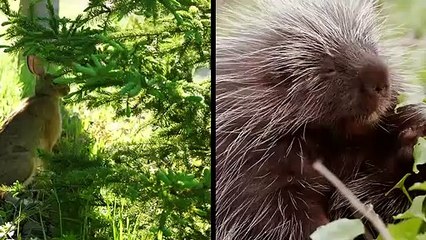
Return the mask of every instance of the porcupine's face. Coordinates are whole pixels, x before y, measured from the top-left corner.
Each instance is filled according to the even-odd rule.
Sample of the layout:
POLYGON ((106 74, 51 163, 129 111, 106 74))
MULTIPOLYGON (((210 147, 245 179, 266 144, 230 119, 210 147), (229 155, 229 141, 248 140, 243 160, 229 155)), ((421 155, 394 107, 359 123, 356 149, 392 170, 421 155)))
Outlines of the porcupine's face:
POLYGON ((324 101, 322 105, 327 109, 325 114, 323 115, 325 119, 329 118, 333 122, 338 123, 342 123, 347 126, 372 125, 376 124, 384 113, 390 108, 391 102, 391 79, 389 74, 388 67, 382 59, 373 51, 364 50, 354 54, 348 53, 344 50, 338 54, 324 56, 320 61, 320 67, 318 68, 319 84, 325 84, 322 101, 324 101))
MULTIPOLYGON (((282 100, 288 104, 286 109, 295 109, 293 116, 301 121, 305 119, 312 123, 328 127, 340 126, 344 127, 344 131, 353 133, 360 132, 379 123, 381 117, 391 109, 396 94, 393 88, 393 80, 385 59, 376 53, 375 45, 359 42, 357 46, 343 44, 330 50, 314 49, 319 46, 308 46, 298 51, 310 53, 306 59, 298 59, 299 63, 288 66, 283 66, 265 79, 280 95, 282 100)), ((279 57, 272 56, 277 60, 279 57)))
POLYGON ((286 22, 288 26, 276 25, 274 31, 271 35, 277 38, 270 40, 272 46, 264 47, 265 51, 271 48, 275 51, 265 65, 271 68, 276 67, 270 77, 264 79, 272 81, 290 106, 301 108, 293 114, 301 122, 306 118, 305 122, 317 123, 329 127, 339 125, 350 131, 376 125, 380 119, 392 106, 396 94, 394 76, 389 72, 388 60, 381 43, 372 7, 365 1, 350 4, 344 1, 304 1, 309 3, 312 10, 315 14, 308 12, 304 15, 302 8, 291 11, 293 15, 286 22))
POLYGON ((290 132, 311 125, 323 125, 327 128, 333 128, 337 125, 344 127, 345 131, 361 131, 380 122, 381 117, 393 106, 396 94, 401 88, 400 77, 396 76, 399 70, 395 68, 396 59, 383 41, 382 23, 375 11, 375 0, 255 0, 258 4, 257 8, 239 8, 236 12, 232 11, 222 16, 230 18, 221 25, 217 42, 217 61, 218 105, 221 111, 226 112, 220 118, 231 128, 239 125, 241 132, 246 128, 280 129, 284 132, 290 132))

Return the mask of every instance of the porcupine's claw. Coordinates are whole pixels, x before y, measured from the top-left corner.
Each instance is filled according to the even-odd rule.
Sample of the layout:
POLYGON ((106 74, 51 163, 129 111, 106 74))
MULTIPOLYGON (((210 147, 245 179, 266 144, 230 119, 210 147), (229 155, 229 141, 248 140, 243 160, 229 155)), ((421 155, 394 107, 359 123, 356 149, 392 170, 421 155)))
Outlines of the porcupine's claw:
POLYGON ((414 146, 417 142, 419 137, 423 137, 426 136, 426 123, 424 124, 418 125, 410 127, 400 132, 399 136, 398 136, 400 144, 400 148, 398 152, 398 156, 410 159, 412 159, 413 155, 413 150, 414 146))

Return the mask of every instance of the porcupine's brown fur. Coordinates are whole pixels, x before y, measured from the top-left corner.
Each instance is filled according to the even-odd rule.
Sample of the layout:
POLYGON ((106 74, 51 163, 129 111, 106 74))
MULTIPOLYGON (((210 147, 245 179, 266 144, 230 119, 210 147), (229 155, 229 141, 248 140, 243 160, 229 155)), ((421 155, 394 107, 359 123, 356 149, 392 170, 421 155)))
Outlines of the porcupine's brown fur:
MULTIPOLYGON (((343 179, 349 189, 363 202, 367 204, 372 204, 375 210, 386 223, 390 223, 394 222, 393 216, 403 212, 408 209, 411 203, 406 195, 398 189, 394 189, 394 186, 408 173, 412 174, 405 180, 404 184, 407 189, 412 186, 415 182, 421 182, 426 180, 426 166, 423 165, 417 166, 419 173, 415 175, 412 171, 414 161, 413 156, 413 148, 419 136, 426 136, 426 122, 423 109, 412 109, 406 108, 406 111, 402 110, 400 114, 396 114, 387 118, 387 123, 384 123, 388 132, 382 134, 377 140, 380 144, 377 143, 368 148, 361 149, 363 154, 368 153, 372 154, 363 158, 363 163, 355 174, 345 175, 343 179)), ((350 206, 348 200, 338 193, 334 192, 329 203, 329 215, 331 219, 358 217, 350 206)), ((419 194, 424 194, 424 192, 410 191, 411 198, 419 194)), ((371 232, 376 237, 376 231, 370 224, 366 222, 371 232)))
MULTIPOLYGON (((410 169, 412 160, 410 150, 416 137, 423 134, 422 122, 425 118, 417 106, 406 107, 394 114, 398 94, 405 91, 405 76, 400 66, 402 59, 394 54, 401 52, 389 44, 397 40, 384 41, 382 37, 382 20, 375 12, 375 1, 363 0, 259 0, 254 2, 224 7, 219 11, 217 37, 217 85, 216 198, 217 239, 286 239, 293 240, 306 239, 319 226, 328 222, 338 216, 351 215, 350 207, 338 201, 329 201, 335 190, 310 166, 313 161, 321 158, 325 165, 341 178, 353 184, 360 176, 368 175, 371 180, 375 180, 371 172, 388 171, 377 178, 377 184, 389 177, 389 181, 396 183, 403 171, 410 169), (405 133, 415 126, 414 137, 405 133)), ((387 216, 387 209, 379 209, 379 214, 387 216)))

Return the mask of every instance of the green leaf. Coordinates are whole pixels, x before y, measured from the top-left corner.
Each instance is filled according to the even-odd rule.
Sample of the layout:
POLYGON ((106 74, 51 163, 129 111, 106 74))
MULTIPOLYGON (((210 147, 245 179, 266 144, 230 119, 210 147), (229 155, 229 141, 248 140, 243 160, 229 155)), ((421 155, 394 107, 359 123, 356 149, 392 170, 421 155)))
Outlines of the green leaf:
POLYGON ((418 196, 416 197, 415 197, 409 209, 405 212, 394 217, 394 219, 406 219, 417 218, 421 219, 426 222, 426 217, 422 210, 423 208, 423 203, 426 196, 418 196))
POLYGON ((53 80, 53 82, 57 84, 70 84, 75 82, 75 78, 71 77, 60 77, 53 80))
POLYGON ((347 240, 352 240, 356 237, 364 233, 364 226, 360 219, 348 219, 344 218, 329 223, 326 225, 320 227, 313 233, 310 236, 312 240, 328 240, 332 239, 347 240))
POLYGON ((6 26, 12 24, 10 21, 6 21, 2 22, 1 26, 6 26))
POLYGON ((166 184, 169 185, 171 185, 171 181, 170 180, 167 176, 164 171, 160 170, 158 170, 157 174, 158 178, 166 184))
POLYGON ((147 182, 149 182, 149 178, 143 174, 140 174, 139 177, 140 177, 142 181, 147 182))
POLYGON ((93 62, 97 68, 101 68, 102 66, 100 62, 97 57, 98 56, 92 55, 90 56, 93 62))
POLYGON ((129 97, 133 97, 140 93, 140 92, 142 89, 142 87, 140 81, 139 81, 134 88, 129 91, 128 94, 129 97))
POLYGON ((405 186, 405 182, 409 175, 410 177, 411 173, 406 173, 403 178, 391 189, 386 193, 385 194, 386 197, 392 190, 399 189, 401 189, 404 194, 406 195, 410 202, 412 202, 412 200, 405 186))
POLYGON ((208 213, 206 211, 199 209, 195 208, 194 211, 198 216, 203 217, 207 217, 208 213))
POLYGON ((419 171, 417 168, 418 165, 421 165, 426 163, 426 139, 422 137, 420 137, 417 142, 417 143, 414 147, 413 153, 414 161, 413 172, 418 173, 419 171))
POLYGON ((136 83, 132 81, 132 82, 127 83, 119 92, 119 94, 123 95, 126 94, 135 87, 136 83))
POLYGON ((209 169, 205 169, 203 173, 203 182, 209 189, 211 186, 211 170, 209 169))
POLYGON ((159 230, 157 233, 157 240, 162 240, 163 238, 163 234, 162 230, 159 230))
POLYGON ((187 10, 192 14, 196 14, 200 11, 199 10, 196 6, 189 6, 191 7, 187 10))
POLYGON ((191 165, 196 166, 194 167, 198 167, 202 166, 203 163, 201 159, 197 159, 199 160, 193 160, 191 161, 191 165))
POLYGON ((79 64, 75 63, 73 63, 73 65, 77 71, 82 72, 80 73, 86 74, 90 76, 92 76, 92 77, 97 75, 96 71, 91 67, 85 67, 79 64))
POLYGON ((426 191, 426 181, 422 182, 418 182, 412 185, 409 189, 410 191, 415 190, 426 191))
POLYGON ((197 44, 202 44, 202 36, 200 32, 199 31, 195 31, 194 34, 195 40, 197 44))
MULTIPOLYGON (((422 220, 417 218, 414 218, 403 221, 402 221, 396 224, 390 224, 388 225, 388 229, 395 240, 412 240, 416 239, 416 236, 419 231, 422 224, 422 220)), ((382 236, 379 236, 377 240, 383 240, 382 236)))
POLYGON ((184 98, 187 100, 195 103, 203 102, 204 98, 201 96, 188 96, 184 98))
POLYGON ((183 185, 184 188, 193 189, 198 189, 202 187, 202 183, 201 185, 197 180, 193 179, 194 180, 186 181, 182 181, 183 185))

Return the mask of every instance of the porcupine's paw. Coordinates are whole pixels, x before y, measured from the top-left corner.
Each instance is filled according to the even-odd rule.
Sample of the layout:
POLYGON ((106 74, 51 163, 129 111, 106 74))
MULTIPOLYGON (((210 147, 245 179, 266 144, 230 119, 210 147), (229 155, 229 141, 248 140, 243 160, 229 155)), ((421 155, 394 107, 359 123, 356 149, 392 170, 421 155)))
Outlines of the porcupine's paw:
POLYGON ((419 137, 423 137, 426 136, 426 123, 410 127, 401 131, 398 137, 400 147, 398 151, 398 156, 403 158, 406 159, 412 159, 413 157, 413 149, 419 138, 419 137))

